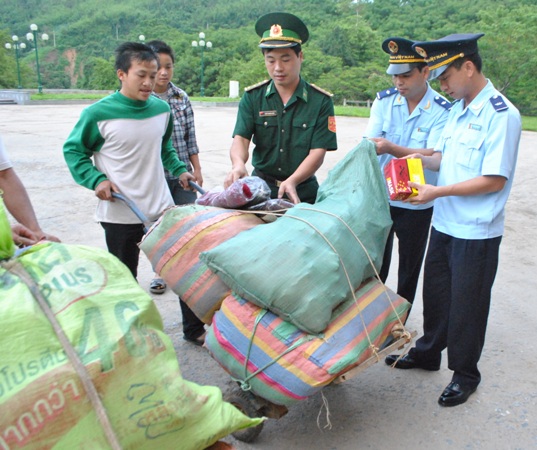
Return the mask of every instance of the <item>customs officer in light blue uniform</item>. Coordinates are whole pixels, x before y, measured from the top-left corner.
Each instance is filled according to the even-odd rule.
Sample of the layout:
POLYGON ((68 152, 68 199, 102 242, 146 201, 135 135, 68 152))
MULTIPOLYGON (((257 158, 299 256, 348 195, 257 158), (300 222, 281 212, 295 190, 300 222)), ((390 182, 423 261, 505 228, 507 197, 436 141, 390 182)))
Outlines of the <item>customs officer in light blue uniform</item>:
MULTIPOLYGON (((390 55, 387 73, 392 75, 394 87, 378 93, 371 109, 366 135, 375 142, 381 170, 394 158, 400 158, 418 152, 429 155, 433 153, 433 148, 439 138, 447 119, 451 103, 432 89, 427 81, 430 77, 430 71, 423 57, 412 49, 413 41, 398 37, 390 37, 383 42, 382 49, 390 55)), ((380 277, 383 282, 387 279, 391 262, 394 234, 398 239, 399 266, 397 293, 412 303, 414 299, 429 234, 433 206, 433 202, 416 205, 399 201, 390 201, 390 211, 393 224, 387 240, 380 277)), ((436 184, 438 173, 425 170, 425 179, 428 184, 436 184)))
POLYGON ((425 263, 423 292, 424 312, 424 334, 408 354, 399 359, 394 354, 386 357, 386 363, 401 369, 421 368, 427 370, 439 370, 442 351, 447 348, 448 368, 453 371, 452 380, 437 399, 441 406, 454 406, 464 403, 476 389, 482 378, 477 366, 484 345, 493 283, 497 272, 499 248, 504 230, 504 209, 512 186, 521 132, 521 117, 515 106, 493 86, 481 71, 482 63, 478 50, 477 40, 484 34, 455 34, 430 42, 414 43, 414 49, 425 58, 432 71, 436 69, 442 90, 459 101, 452 108, 446 125, 433 155, 422 157, 424 165, 432 170, 440 170, 437 186, 409 183, 420 191, 410 202, 420 204, 435 200, 435 206, 431 235, 425 263))

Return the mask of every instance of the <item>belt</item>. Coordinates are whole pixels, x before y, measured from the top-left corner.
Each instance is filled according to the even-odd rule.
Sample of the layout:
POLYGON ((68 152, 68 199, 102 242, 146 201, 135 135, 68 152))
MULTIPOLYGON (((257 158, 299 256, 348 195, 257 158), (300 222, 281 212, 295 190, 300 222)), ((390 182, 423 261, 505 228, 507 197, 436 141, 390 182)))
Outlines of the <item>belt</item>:
MULTIPOLYGON (((254 169, 254 175, 257 176, 265 181, 278 187, 282 184, 283 180, 279 180, 276 178, 269 175, 265 174, 257 169, 254 169)), ((313 176, 309 178, 300 183, 299 186, 311 181, 315 179, 315 176, 313 176)))
POLYGON ((257 176, 262 179, 269 183, 270 183, 278 187, 281 185, 282 181, 277 179, 276 178, 269 175, 265 174, 257 169, 254 169, 255 176, 257 176))

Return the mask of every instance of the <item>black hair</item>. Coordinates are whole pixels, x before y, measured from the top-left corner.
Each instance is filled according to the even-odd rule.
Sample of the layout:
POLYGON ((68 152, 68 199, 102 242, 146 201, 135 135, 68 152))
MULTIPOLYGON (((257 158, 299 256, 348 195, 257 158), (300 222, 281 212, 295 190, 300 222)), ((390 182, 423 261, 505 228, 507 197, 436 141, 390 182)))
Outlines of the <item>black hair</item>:
POLYGON ((145 44, 136 42, 125 42, 117 47, 115 51, 116 56, 115 63, 115 69, 127 73, 131 66, 133 59, 142 62, 151 61, 156 60, 158 65, 158 57, 152 48, 145 44))
POLYGON ((169 55, 172 60, 173 63, 175 63, 175 57, 172 48, 163 41, 159 40, 153 40, 147 43, 147 44, 155 53, 159 54, 161 53, 169 55))
POLYGON ((452 66, 459 70, 466 61, 469 61, 473 63, 479 73, 481 73, 482 69, 482 59, 478 52, 471 54, 459 59, 455 60, 451 65, 452 66))
MULTIPOLYGON (((298 57, 301 51, 301 45, 299 44, 296 45, 291 47, 285 47, 287 48, 291 48, 298 57)), ((261 48, 263 55, 273 50, 275 50, 275 48, 261 48)))

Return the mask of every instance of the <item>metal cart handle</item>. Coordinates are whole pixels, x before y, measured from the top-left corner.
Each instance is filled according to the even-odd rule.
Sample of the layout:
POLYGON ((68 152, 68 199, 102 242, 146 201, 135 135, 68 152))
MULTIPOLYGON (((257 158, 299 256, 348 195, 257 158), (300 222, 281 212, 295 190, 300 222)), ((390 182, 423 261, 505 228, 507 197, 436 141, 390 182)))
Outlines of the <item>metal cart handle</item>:
MULTIPOLYGON (((112 192, 111 194, 113 198, 116 198, 123 201, 131 210, 138 218, 144 226, 144 233, 146 233, 149 229, 146 224, 150 222, 143 212, 138 208, 134 202, 122 194, 116 192, 112 192)), ((189 185, 203 195, 206 192, 199 185, 192 181, 189 181, 189 185)))
POLYGON ((206 192, 203 188, 196 183, 192 181, 189 180, 189 185, 201 194, 205 194, 206 192))
POLYGON ((122 194, 116 192, 112 192, 112 197, 122 200, 140 220, 144 226, 144 233, 148 231, 146 224, 150 222, 143 212, 138 208, 134 202, 122 194))

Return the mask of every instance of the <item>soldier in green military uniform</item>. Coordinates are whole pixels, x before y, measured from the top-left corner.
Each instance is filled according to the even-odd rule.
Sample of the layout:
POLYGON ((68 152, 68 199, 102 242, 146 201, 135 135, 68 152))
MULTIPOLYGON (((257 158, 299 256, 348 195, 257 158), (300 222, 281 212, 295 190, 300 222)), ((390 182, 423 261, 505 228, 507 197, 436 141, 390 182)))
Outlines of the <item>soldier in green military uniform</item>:
POLYGON ((245 165, 249 157, 249 146, 252 139, 255 145, 252 156, 253 175, 264 179, 271 188, 273 198, 286 197, 294 203, 303 202, 314 203, 319 186, 315 174, 323 162, 326 150, 337 150, 336 128, 333 103, 330 94, 302 79, 300 73, 303 56, 301 45, 307 41, 309 34, 307 27, 298 17, 287 13, 271 13, 261 17, 254 26, 261 39, 259 46, 262 50, 270 79, 246 89, 240 103, 230 153, 232 168, 225 181, 225 187, 238 179, 248 175, 245 165))

